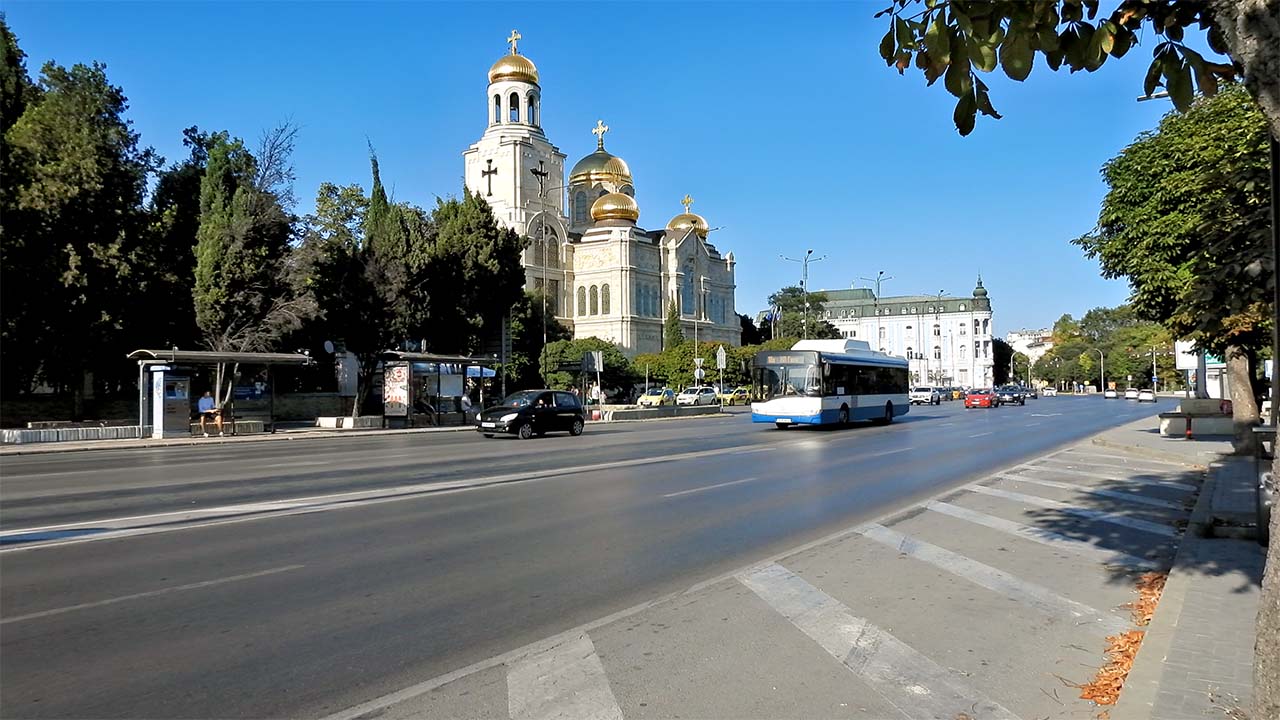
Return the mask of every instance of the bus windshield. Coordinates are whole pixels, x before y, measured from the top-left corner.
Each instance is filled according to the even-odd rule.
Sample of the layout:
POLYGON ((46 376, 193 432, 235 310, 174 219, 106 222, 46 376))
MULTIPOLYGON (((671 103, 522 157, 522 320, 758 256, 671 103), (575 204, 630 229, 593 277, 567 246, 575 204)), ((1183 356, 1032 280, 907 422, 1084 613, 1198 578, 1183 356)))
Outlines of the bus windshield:
POLYGON ((755 368, 755 380, 757 387, 757 395, 764 400, 770 400, 778 397, 797 396, 817 397, 822 395, 822 387, 817 366, 810 364, 772 364, 755 368))

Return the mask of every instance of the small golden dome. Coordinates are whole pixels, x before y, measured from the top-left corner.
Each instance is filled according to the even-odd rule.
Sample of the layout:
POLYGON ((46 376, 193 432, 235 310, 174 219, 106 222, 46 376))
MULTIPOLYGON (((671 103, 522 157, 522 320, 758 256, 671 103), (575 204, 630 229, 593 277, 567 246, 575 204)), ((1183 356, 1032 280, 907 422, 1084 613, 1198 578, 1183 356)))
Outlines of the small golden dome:
POLYGON ((667 229, 675 234, 683 233, 691 229, 703 240, 707 237, 709 230, 709 225, 703 217, 697 214, 689 212, 684 212, 672 218, 667 225, 667 229))
POLYGON ((502 80, 514 80, 537 84, 539 79, 538 72, 534 64, 526 57, 513 51, 493 64, 489 71, 489 82, 493 83, 502 80))
POLYGON ((590 208, 591 217, 596 221, 611 220, 625 220, 633 222, 638 220, 640 212, 638 205, 635 200, 626 194, 614 192, 606 194, 597 198, 590 208))
POLYGON ((601 147, 594 152, 583 158, 574 165, 570 172, 570 184, 575 185, 584 183, 589 184, 597 182, 612 182, 620 185, 633 183, 628 164, 622 159, 607 152, 601 147))

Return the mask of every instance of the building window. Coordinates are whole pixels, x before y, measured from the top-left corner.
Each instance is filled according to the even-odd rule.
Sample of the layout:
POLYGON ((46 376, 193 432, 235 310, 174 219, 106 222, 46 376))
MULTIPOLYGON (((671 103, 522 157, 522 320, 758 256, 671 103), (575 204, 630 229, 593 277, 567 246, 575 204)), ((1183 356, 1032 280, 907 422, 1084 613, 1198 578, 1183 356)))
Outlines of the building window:
POLYGON ((961 344, 959 350, 959 360, 963 361, 967 360, 967 344, 961 344))
POLYGON ((958 310, 962 312, 966 310, 966 306, 963 303, 958 306, 958 310))
POLYGON ((917 314, 917 308, 913 306, 910 311, 911 311, 911 314, 917 314))
POLYGON ((980 334, 980 324, 979 320, 975 319, 973 321, 973 326, 974 334, 976 335, 980 334))
POLYGON ((989 319, 983 319, 982 324, 983 330, 983 334, 989 334, 989 319))
POLYGON ((974 343, 974 353, 975 359, 981 355, 981 346, 980 342, 976 341, 974 343))
POLYGON ((520 101, 518 93, 512 92, 509 99, 510 104, 509 111, 509 122, 516 123, 520 122, 520 101))
POLYGON ((601 289, 601 310, 602 314, 606 315, 610 314, 610 287, 608 284, 604 284, 601 289))
POLYGON ((906 332, 911 332, 914 326, 908 325, 905 328, 906 332))
POLYGON ((587 313, 587 292, 585 287, 579 287, 577 293, 577 316, 585 316, 587 313))
POLYGON ((967 323, 961 323, 959 326, 959 334, 963 336, 967 334, 967 323))
POLYGON ((984 358, 990 356, 990 345, 991 345, 990 341, 983 341, 983 354, 984 358))
POLYGON ((537 105, 536 100, 531 93, 527 99, 527 122, 531 125, 536 125, 536 109, 537 105))
POLYGON ((886 337, 886 328, 882 327, 880 328, 879 329, 879 338, 882 342, 886 337))
POLYGON ((585 192, 580 191, 575 194, 573 204, 573 219, 576 224, 585 223, 588 217, 589 203, 587 196, 585 192))
POLYGON ((935 323, 933 326, 933 335, 936 337, 940 337, 941 333, 940 325, 935 323))
POLYGON ((589 314, 593 316, 599 314, 599 295, 598 286, 592 285, 589 290, 590 305, 589 310, 589 314))
POLYGON ((682 284, 681 303, 681 314, 688 316, 693 316, 695 312, 694 302, 695 298, 693 284, 693 276, 692 267, 688 267, 685 271, 682 284))
POLYGON ((492 122, 496 124, 501 122, 501 100, 499 95, 493 95, 493 115, 492 122))
POLYGON ((934 346, 933 353, 934 359, 939 360, 942 358, 941 347, 939 346, 934 346))
POLYGON ((906 349, 905 354, 908 359, 912 358, 913 351, 913 347, 909 346, 906 349))

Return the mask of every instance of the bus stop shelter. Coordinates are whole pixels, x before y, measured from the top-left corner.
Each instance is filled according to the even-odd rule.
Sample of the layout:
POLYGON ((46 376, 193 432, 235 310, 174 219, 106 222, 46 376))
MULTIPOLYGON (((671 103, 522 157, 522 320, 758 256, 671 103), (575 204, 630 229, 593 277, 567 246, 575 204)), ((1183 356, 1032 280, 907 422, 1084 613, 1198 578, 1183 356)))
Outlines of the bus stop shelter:
POLYGON ((299 366, 310 364, 311 360, 307 355, 291 353, 220 352, 212 351, 183 351, 175 349, 141 349, 128 353, 127 358, 137 361, 139 369, 139 417, 140 437, 148 424, 152 425, 152 437, 176 437, 189 435, 194 400, 191 396, 191 374, 194 369, 231 365, 233 369, 229 392, 221 408, 225 417, 230 419, 231 434, 236 434, 236 421, 247 417, 260 418, 274 432, 274 388, 271 372, 276 365, 299 366), (240 385, 240 367, 262 368, 253 385, 240 385), (242 410, 237 413, 236 398, 241 400, 242 410))
POLYGON ((474 380, 479 388, 478 407, 484 407, 484 379, 497 377, 498 360, 493 357, 462 356, 402 351, 389 351, 382 354, 383 366, 383 410, 384 426, 411 427, 421 425, 464 424, 467 420, 462 401, 468 379, 474 380))

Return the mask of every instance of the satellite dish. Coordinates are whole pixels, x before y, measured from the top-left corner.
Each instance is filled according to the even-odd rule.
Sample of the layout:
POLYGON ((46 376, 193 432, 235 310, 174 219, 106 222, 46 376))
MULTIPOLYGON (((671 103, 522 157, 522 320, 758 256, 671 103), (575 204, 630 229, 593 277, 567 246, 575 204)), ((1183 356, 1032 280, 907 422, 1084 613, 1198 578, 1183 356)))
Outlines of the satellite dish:
POLYGON ((328 340, 324 340, 323 347, 326 353, 331 354, 335 353, 335 347, 332 341, 328 340))

